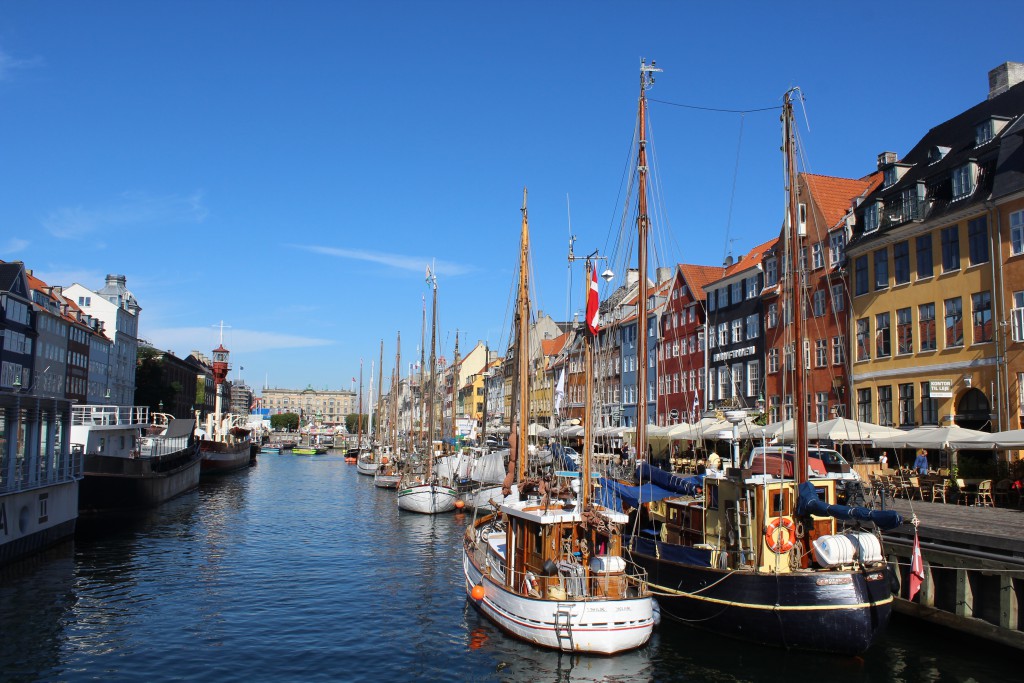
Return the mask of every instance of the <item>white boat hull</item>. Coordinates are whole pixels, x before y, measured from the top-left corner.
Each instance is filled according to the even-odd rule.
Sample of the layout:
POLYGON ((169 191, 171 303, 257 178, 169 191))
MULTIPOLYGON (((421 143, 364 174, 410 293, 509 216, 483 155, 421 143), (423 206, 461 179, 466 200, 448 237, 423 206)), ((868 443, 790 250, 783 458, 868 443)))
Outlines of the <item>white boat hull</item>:
MULTIPOLYGON (((505 503, 505 496, 502 495, 502 484, 488 484, 476 489, 460 492, 458 498, 463 501, 466 509, 473 510, 480 508, 487 510, 493 510, 492 500, 499 505, 505 503)), ((518 500, 518 493, 514 493, 514 498, 518 500)))
POLYGON ((456 490, 450 487, 438 485, 422 484, 414 486, 400 487, 398 493, 398 507, 403 510, 425 514, 433 514, 451 511, 455 509, 455 503, 458 497, 456 490))
POLYGON ((483 614, 503 630, 516 637, 539 646, 560 650, 609 655, 641 647, 649 640, 655 623, 653 600, 649 597, 602 600, 549 599, 529 597, 509 590, 491 574, 485 575, 464 550, 463 563, 467 596, 483 614), (477 584, 483 586, 484 596, 479 600, 473 600, 472 591, 477 584), (556 629, 556 616, 561 612, 562 621, 556 629))
POLYGON ((376 474, 380 464, 375 462, 364 461, 361 457, 357 463, 357 472, 362 475, 373 476, 376 474))
POLYGON ((72 480, 8 493, 0 494, 0 565, 17 560, 73 537, 78 516, 78 499, 79 481, 72 480))

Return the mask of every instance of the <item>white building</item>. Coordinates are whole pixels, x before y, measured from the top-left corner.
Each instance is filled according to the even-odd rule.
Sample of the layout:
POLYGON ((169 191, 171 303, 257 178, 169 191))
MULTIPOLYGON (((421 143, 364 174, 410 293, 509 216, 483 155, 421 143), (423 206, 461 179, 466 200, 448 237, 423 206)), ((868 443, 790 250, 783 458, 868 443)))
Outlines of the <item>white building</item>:
POLYGON ((64 295, 72 300, 86 313, 102 321, 107 335, 113 337, 113 345, 110 352, 109 367, 110 398, 105 402, 118 405, 134 405, 135 383, 138 343, 138 321, 141 308, 134 296, 126 287, 126 276, 108 273, 104 287, 97 291, 90 290, 77 282, 64 290, 64 295))

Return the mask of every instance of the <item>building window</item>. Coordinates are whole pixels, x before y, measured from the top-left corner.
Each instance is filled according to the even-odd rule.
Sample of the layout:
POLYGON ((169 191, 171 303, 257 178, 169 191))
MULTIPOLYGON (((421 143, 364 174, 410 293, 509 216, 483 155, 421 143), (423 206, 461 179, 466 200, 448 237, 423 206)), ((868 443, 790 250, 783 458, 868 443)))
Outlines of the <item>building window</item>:
POLYGON ((715 290, 713 290, 708 294, 707 299, 708 312, 712 312, 716 310, 715 303, 715 296, 716 298, 715 290))
POLYGON ((830 266, 835 267, 841 262, 845 255, 845 233, 841 231, 829 234, 829 254, 830 266))
POLYGON ((975 134, 976 136, 975 145, 979 146, 988 142, 994 138, 994 128, 993 121, 990 119, 977 125, 975 134))
POLYGON ((890 317, 890 312, 885 312, 876 315, 876 330, 875 334, 876 344, 876 357, 881 358, 891 356, 890 317))
POLYGON ((832 361, 833 365, 842 365, 845 361, 845 341, 843 336, 834 336, 832 339, 832 361))
POLYGON ((913 333, 912 316, 911 307, 896 310, 897 324, 897 354, 902 355, 913 353, 913 333))
POLYGON ((832 301, 832 307, 835 312, 840 312, 845 309, 845 305, 844 301, 845 297, 844 287, 842 283, 832 285, 831 289, 832 301))
POLYGON ((755 314, 746 317, 746 339, 756 339, 759 335, 759 315, 755 314))
POLYGON ((816 399, 815 408, 816 421, 821 422, 828 419, 828 396, 827 392, 817 392, 815 395, 816 399))
POLYGON ((953 199, 956 200, 970 195, 974 191, 973 163, 968 163, 954 169, 952 179, 953 199))
POLYGON ((920 351, 931 351, 937 348, 935 312, 935 306, 933 302, 919 305, 918 310, 920 345, 920 351))
POLYGON ((892 425, 892 399, 891 386, 886 385, 877 387, 879 424, 887 426, 892 425))
POLYGON ((785 400, 784 409, 785 419, 793 419, 793 400, 791 394, 786 394, 784 400, 785 400))
POLYGON ((747 396, 757 396, 759 392, 760 379, 759 372, 759 362, 755 360, 747 362, 747 396))
POLYGON ((856 325, 857 361, 870 360, 870 339, 869 322, 867 318, 857 320, 856 325))
POLYGON ((743 281, 739 281, 731 284, 731 294, 730 299, 732 304, 740 303, 743 299, 743 281))
POLYGON ((964 342, 963 335, 962 306, 962 301, 960 297, 955 297, 944 301, 945 328, 945 343, 946 347, 962 347, 964 342))
POLYGON ((820 241, 812 245, 812 268, 816 269, 824 267, 824 250, 823 245, 820 241))
POLYGON ((766 371, 770 374, 774 374, 778 372, 779 368, 779 350, 776 348, 772 348, 768 350, 767 357, 768 366, 766 371))
POLYGON ((931 233, 916 237, 916 243, 917 275, 918 279, 931 278, 933 273, 932 238, 931 233))
POLYGON ((1024 252, 1024 210, 1011 213, 1010 219, 1011 250, 1013 255, 1018 255, 1024 252))
POLYGON ((911 383, 907 383, 898 385, 899 399, 899 417, 901 426, 907 426, 915 424, 915 416, 914 385, 911 383))
POLYGON ((864 232, 869 233, 877 230, 879 223, 879 206, 877 202, 867 207, 864 212, 864 232))
POLYGON ((941 230, 942 258, 942 272, 948 272, 955 271, 960 269, 960 260, 958 226, 955 225, 941 230))
POLYGON ((718 343, 719 347, 728 345, 729 341, 729 330, 727 322, 721 322, 718 327, 718 343))
POLYGON ((815 367, 823 367, 827 366, 828 360, 828 355, 827 340, 823 338, 815 340, 815 367))
POLYGON ((973 294, 972 299, 973 343, 991 342, 993 338, 992 306, 991 293, 987 291, 973 294))
POLYGON ((857 389, 857 397, 858 419, 863 422, 872 422, 871 388, 857 389))
POLYGON ((977 265, 989 262, 989 246, 987 224, 985 216, 968 222, 968 237, 969 257, 970 265, 977 265))
POLYGON ((757 285, 758 283, 758 277, 755 275, 745 280, 746 284, 746 299, 752 299, 757 297, 759 292, 757 285))
POLYGON ((1018 291, 1012 293, 1012 308, 1011 312, 1012 334, 1013 341, 1017 342, 1024 341, 1024 291, 1018 291))
POLYGON ((930 397, 930 382, 926 381, 921 383, 922 407, 922 425, 934 425, 938 424, 938 399, 930 397))
POLYGON ((778 310, 777 303, 772 303, 768 305, 766 317, 766 329, 772 329, 776 327, 778 323, 778 310))
POLYGON ((718 290, 717 295, 718 299, 717 304, 719 310, 725 308, 729 305, 728 296, 728 287, 723 287, 718 290))
POLYGON ((814 292, 812 296, 813 304, 813 313, 814 317, 821 317, 825 315, 826 307, 826 295, 825 290, 821 289, 814 292))
POLYGON ((738 363, 731 366, 732 386, 733 395, 740 398, 743 394, 743 364, 738 363))
POLYGON ((889 262, 887 249, 883 248, 874 252, 875 286, 875 290, 879 290, 887 288, 889 284, 888 277, 888 268, 889 262))
POLYGON ((743 319, 738 318, 732 321, 732 343, 738 343, 743 341, 743 327, 744 323, 743 319))
POLYGON ((910 282, 909 244, 906 240, 893 245, 893 258, 894 276, 895 284, 904 284, 910 282))
POLYGON ((855 284, 855 294, 857 296, 868 293, 869 289, 868 256, 864 255, 856 258, 854 262, 855 284))
POLYGON ((776 258, 772 257, 764 260, 765 278, 765 286, 768 287, 774 286, 777 282, 777 262, 776 258))
POLYGON ((722 366, 718 368, 719 388, 719 399, 726 399, 730 398, 730 372, 728 366, 722 366))

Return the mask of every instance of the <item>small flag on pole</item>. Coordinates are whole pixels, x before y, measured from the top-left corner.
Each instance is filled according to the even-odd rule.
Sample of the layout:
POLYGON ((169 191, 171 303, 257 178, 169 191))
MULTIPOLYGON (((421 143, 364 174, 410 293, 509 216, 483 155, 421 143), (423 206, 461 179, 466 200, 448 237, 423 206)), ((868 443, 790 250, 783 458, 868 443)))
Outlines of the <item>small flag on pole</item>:
POLYGON ((690 423, 693 424, 697 422, 697 417, 699 414, 699 403, 697 391, 694 391, 694 395, 693 402, 690 412, 690 423))
POLYGON ((563 366, 561 370, 555 391, 554 409, 556 414, 559 413, 560 407, 565 395, 565 370, 563 366))
POLYGON ((915 596, 919 591, 924 579, 924 575, 923 558, 921 554, 917 529, 915 523, 915 535, 912 553, 909 581, 908 600, 912 601, 915 596))
POLYGON ((596 334, 599 327, 599 300, 597 276, 596 267, 592 271, 592 275, 587 298, 586 319, 588 328, 592 334, 596 334))

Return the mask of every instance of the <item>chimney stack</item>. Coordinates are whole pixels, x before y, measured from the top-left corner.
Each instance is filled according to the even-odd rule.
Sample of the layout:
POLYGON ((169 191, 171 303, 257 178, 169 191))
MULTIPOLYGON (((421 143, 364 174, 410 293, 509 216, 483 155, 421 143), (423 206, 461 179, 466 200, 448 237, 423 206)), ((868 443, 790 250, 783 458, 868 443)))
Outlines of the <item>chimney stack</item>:
POLYGON ((882 170, 885 167, 897 163, 898 159, 898 156, 896 152, 884 151, 877 156, 877 166, 878 170, 882 170))
POLYGON ((989 71, 989 90, 988 99, 990 100, 1022 82, 1024 82, 1024 64, 1016 62, 1006 62, 989 71))

